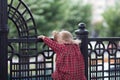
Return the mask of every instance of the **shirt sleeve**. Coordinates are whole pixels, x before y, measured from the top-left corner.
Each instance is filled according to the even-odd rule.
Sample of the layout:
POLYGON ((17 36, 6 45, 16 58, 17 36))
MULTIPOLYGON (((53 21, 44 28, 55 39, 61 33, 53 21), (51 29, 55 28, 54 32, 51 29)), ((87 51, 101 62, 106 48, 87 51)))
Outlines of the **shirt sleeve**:
POLYGON ((65 49, 63 47, 65 46, 62 44, 57 43, 59 42, 54 41, 47 37, 46 36, 43 40, 45 44, 47 44, 53 51, 57 52, 63 50, 61 49, 65 49))

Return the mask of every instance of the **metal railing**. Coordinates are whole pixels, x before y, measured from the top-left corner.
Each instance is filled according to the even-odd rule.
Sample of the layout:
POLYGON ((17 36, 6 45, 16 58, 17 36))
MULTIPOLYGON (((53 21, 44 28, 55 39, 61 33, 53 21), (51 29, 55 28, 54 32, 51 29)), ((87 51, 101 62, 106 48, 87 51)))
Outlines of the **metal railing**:
MULTIPOLYGON (((26 6, 22 0, 18 0, 18 4, 16 4, 15 8, 13 5, 14 0, 9 1, 8 0, 9 4, 7 4, 7 0, 0 0, 0 11, 1 9, 0 16, 0 80, 7 80, 8 74, 10 80, 52 80, 51 75, 54 70, 55 66, 55 60, 54 62, 55 55, 53 51, 42 42, 42 40, 38 40, 37 37, 37 31, 34 20, 30 11, 27 6, 26 6), (7 21, 9 18, 15 25, 18 32, 18 35, 16 39, 9 39, 7 38, 8 34, 8 30, 7 21), (23 12, 19 12, 21 11, 17 9, 21 6, 25 8, 23 12), (25 15, 29 15, 29 19, 22 16, 25 15), (33 22, 33 25, 29 26, 29 22, 33 22), (31 32, 32 29, 32 34, 31 32)), ((88 38, 88 32, 85 28, 85 24, 84 23, 80 23, 79 25, 79 29, 75 31, 76 35, 76 38, 81 39, 82 43, 80 44, 81 46, 81 50, 84 57, 85 63, 85 74, 88 80, 120 80, 120 49, 119 44, 120 38, 88 38)))

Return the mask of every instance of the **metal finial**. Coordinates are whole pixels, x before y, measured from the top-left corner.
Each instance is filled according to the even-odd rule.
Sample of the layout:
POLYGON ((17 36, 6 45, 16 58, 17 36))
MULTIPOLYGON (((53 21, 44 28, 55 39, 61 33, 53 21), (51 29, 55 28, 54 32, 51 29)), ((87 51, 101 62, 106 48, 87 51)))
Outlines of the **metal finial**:
POLYGON ((85 23, 79 23, 78 25, 80 30, 81 28, 82 30, 85 29, 86 25, 85 23))

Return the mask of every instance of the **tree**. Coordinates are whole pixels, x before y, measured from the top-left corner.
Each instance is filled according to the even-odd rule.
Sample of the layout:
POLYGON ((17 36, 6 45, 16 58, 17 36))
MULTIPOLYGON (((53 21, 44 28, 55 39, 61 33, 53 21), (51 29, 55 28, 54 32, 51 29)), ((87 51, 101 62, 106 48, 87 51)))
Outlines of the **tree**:
POLYGON ((115 3, 117 4, 113 7, 109 7, 103 14, 104 19, 107 25, 107 30, 108 28, 107 32, 107 36, 109 36, 120 37, 120 30, 119 32, 120 28, 120 11, 119 6, 120 8, 119 4, 120 5, 119 3, 115 3))
MULTIPOLYGON (((87 4, 81 4, 82 2, 82 0, 76 0, 78 1, 72 0, 24 0, 24 1, 27 5, 31 11, 33 16, 34 17, 37 28, 38 35, 43 34, 49 36, 50 36, 51 31, 55 30, 59 30, 63 29, 70 30, 68 31, 74 32, 74 30, 78 28, 77 24, 80 22, 84 22, 87 26, 90 26, 91 14, 91 5, 87 4)), ((14 29, 10 31, 12 32, 10 33, 14 32, 15 34, 15 30, 14 29)), ((13 36, 14 36, 14 34, 10 34, 13 36)), ((17 3, 17 0, 14 1, 17 3)), ((22 7, 21 10, 22 12, 22 8, 24 10, 22 7)))
POLYGON ((67 10, 64 16, 65 16, 65 18, 62 28, 64 28, 72 32, 74 32, 74 30, 78 28, 78 25, 77 24, 81 22, 83 22, 87 25, 85 26, 90 26, 91 22, 91 18, 92 12, 91 13, 92 9, 91 11, 91 5, 89 4, 80 4, 83 3, 82 0, 78 0, 76 3, 72 4, 69 5, 69 8, 65 9, 67 10))
POLYGON ((39 0, 41 1, 36 0, 32 1, 34 0, 29 0, 29 2, 26 2, 27 4, 30 8, 32 12, 35 19, 36 25, 37 23, 38 30, 38 34, 43 34, 48 35, 52 32, 51 31, 55 30, 59 30, 64 29, 68 30, 72 32, 74 32, 74 30, 78 28, 77 24, 80 22, 82 22, 86 23, 87 26, 90 26, 91 14, 91 5, 89 4, 81 4, 82 2, 82 0, 78 0, 77 2, 73 2, 73 0, 39 0))
POLYGON ((67 3, 68 0, 38 0, 40 1, 36 0, 29 0, 29 2, 26 2, 27 4, 30 8, 32 12, 37 26, 38 31, 38 35, 39 34, 49 35, 52 30, 55 30, 60 28, 58 27, 62 25, 62 21, 64 20, 63 16, 64 18, 64 14, 65 10, 64 12, 65 9, 61 8, 62 7, 66 4, 64 3, 67 3))

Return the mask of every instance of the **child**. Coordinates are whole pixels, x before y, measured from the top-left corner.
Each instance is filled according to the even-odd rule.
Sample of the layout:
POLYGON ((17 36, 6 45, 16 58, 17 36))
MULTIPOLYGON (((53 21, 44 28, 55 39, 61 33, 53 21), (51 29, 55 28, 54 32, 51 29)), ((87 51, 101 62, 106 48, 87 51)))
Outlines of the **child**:
POLYGON ((86 80, 84 70, 85 69, 84 66, 84 62, 82 53, 81 53, 79 45, 80 41, 78 40, 73 40, 73 38, 72 34, 68 31, 62 31, 58 32, 55 32, 53 33, 54 39, 55 40, 51 40, 51 39, 47 37, 42 35, 43 36, 38 36, 38 38, 41 38, 45 43, 46 44, 56 53, 56 70, 53 72, 52 77, 55 80, 86 80))

